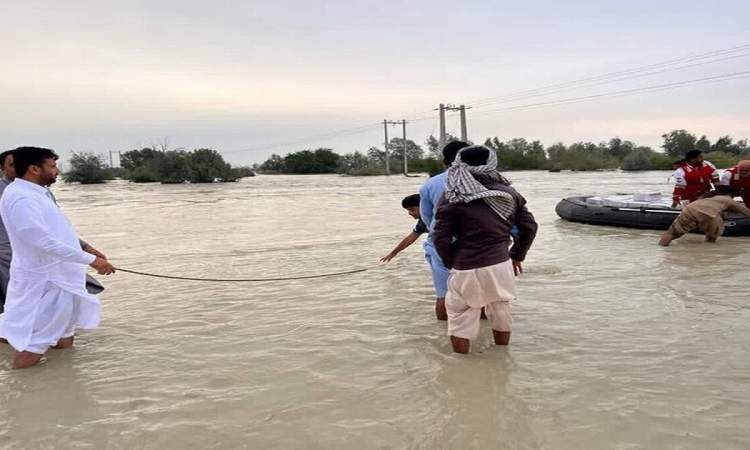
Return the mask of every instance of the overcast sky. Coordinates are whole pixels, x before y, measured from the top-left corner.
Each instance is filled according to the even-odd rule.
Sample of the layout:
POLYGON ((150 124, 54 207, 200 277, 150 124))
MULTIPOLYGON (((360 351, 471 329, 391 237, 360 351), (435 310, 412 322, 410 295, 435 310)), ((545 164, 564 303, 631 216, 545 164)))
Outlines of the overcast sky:
MULTIPOLYGON (((322 146, 332 147, 340 153, 382 145, 382 119, 429 118, 408 124, 409 137, 422 144, 427 135, 438 132, 437 113, 430 112, 440 102, 473 104, 468 114, 469 137, 477 142, 491 136, 539 138, 546 144, 586 140, 599 141, 615 136, 658 147, 661 133, 680 127, 714 138, 723 134, 750 138, 750 77, 643 94, 514 111, 507 107, 750 71, 750 48, 723 53, 712 59, 686 60, 658 73, 503 102, 502 98, 521 91, 690 56, 750 44, 750 1, 740 1, 469 1, 373 1, 131 0, 126 2, 78 0, 6 0, 0 4, 0 148, 34 145, 51 147, 66 155, 70 150, 102 152, 140 147, 168 137, 173 147, 213 147, 235 164, 261 161, 270 154, 322 146)), ((448 130, 458 134, 458 117, 449 116, 448 130)))

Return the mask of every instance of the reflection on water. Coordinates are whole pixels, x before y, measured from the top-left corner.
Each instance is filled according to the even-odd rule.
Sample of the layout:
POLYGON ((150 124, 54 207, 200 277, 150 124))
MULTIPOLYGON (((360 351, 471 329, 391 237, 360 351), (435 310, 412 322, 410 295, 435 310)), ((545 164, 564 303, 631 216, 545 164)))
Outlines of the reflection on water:
MULTIPOLYGON (((669 190, 666 172, 587 174, 524 172, 510 175, 540 222, 540 235, 528 258, 514 310, 514 338, 509 350, 492 346, 489 334, 481 336, 469 357, 451 355, 444 325, 433 321, 430 277, 417 244, 387 267, 343 278, 248 285, 197 284, 119 274, 107 280, 102 328, 82 335, 74 352, 52 352, 45 366, 25 372, 10 372, 8 347, 0 348, 0 448, 383 448, 503 448, 516 449, 747 448, 750 442, 750 320, 745 271, 750 262, 748 238, 727 238, 714 245, 704 244, 700 236, 687 236, 666 250, 656 246, 659 232, 598 227, 560 222, 553 207, 564 195, 669 190)), ((414 225, 399 206, 401 198, 416 191, 423 178, 260 177, 228 185, 194 186, 132 185, 118 182, 104 186, 57 186, 58 197, 82 234, 123 267, 190 276, 223 277, 265 277, 315 273, 370 266, 414 225)))

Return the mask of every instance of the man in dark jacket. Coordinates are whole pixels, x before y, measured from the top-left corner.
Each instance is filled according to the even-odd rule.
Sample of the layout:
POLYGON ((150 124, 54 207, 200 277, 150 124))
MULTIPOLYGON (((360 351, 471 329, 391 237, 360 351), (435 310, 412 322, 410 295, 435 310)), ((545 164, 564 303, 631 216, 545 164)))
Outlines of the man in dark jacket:
POLYGON ((536 235, 537 225, 532 214, 525 207, 525 200, 497 170, 497 155, 485 146, 472 146, 461 150, 449 171, 445 194, 437 210, 434 241, 438 254, 451 271, 446 299, 446 307, 448 314, 448 332, 455 352, 468 353, 471 340, 478 335, 481 310, 484 307, 493 329, 496 345, 508 345, 511 332, 510 300, 515 299, 515 277, 523 271, 522 263, 536 235), (511 230, 515 225, 519 234, 512 241, 511 230))

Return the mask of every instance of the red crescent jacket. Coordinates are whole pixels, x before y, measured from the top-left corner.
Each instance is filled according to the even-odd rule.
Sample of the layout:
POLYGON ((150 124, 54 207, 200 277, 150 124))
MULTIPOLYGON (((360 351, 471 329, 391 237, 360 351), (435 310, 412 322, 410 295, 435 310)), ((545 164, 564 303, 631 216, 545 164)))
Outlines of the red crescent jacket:
POLYGON ((718 173, 715 166, 708 161, 704 161, 700 166, 694 167, 687 163, 683 163, 673 174, 675 181, 675 186, 673 194, 673 201, 678 202, 685 200, 691 202, 697 200, 702 194, 711 190, 711 183, 719 181, 718 173))
POLYGON ((723 172, 720 178, 720 184, 723 186, 729 186, 732 190, 735 196, 741 196, 746 206, 750 207, 750 176, 742 177, 739 170, 739 167, 735 166, 723 172))

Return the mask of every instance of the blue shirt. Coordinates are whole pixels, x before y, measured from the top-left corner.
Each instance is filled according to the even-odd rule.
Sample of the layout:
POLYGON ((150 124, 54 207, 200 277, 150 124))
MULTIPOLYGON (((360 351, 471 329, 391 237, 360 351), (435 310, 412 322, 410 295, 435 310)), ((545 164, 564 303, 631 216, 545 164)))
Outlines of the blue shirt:
POLYGON ((420 215, 422 220, 426 225, 430 234, 428 238, 431 241, 434 228, 434 219, 437 208, 446 188, 447 172, 444 172, 427 180, 424 185, 420 188, 420 215))

